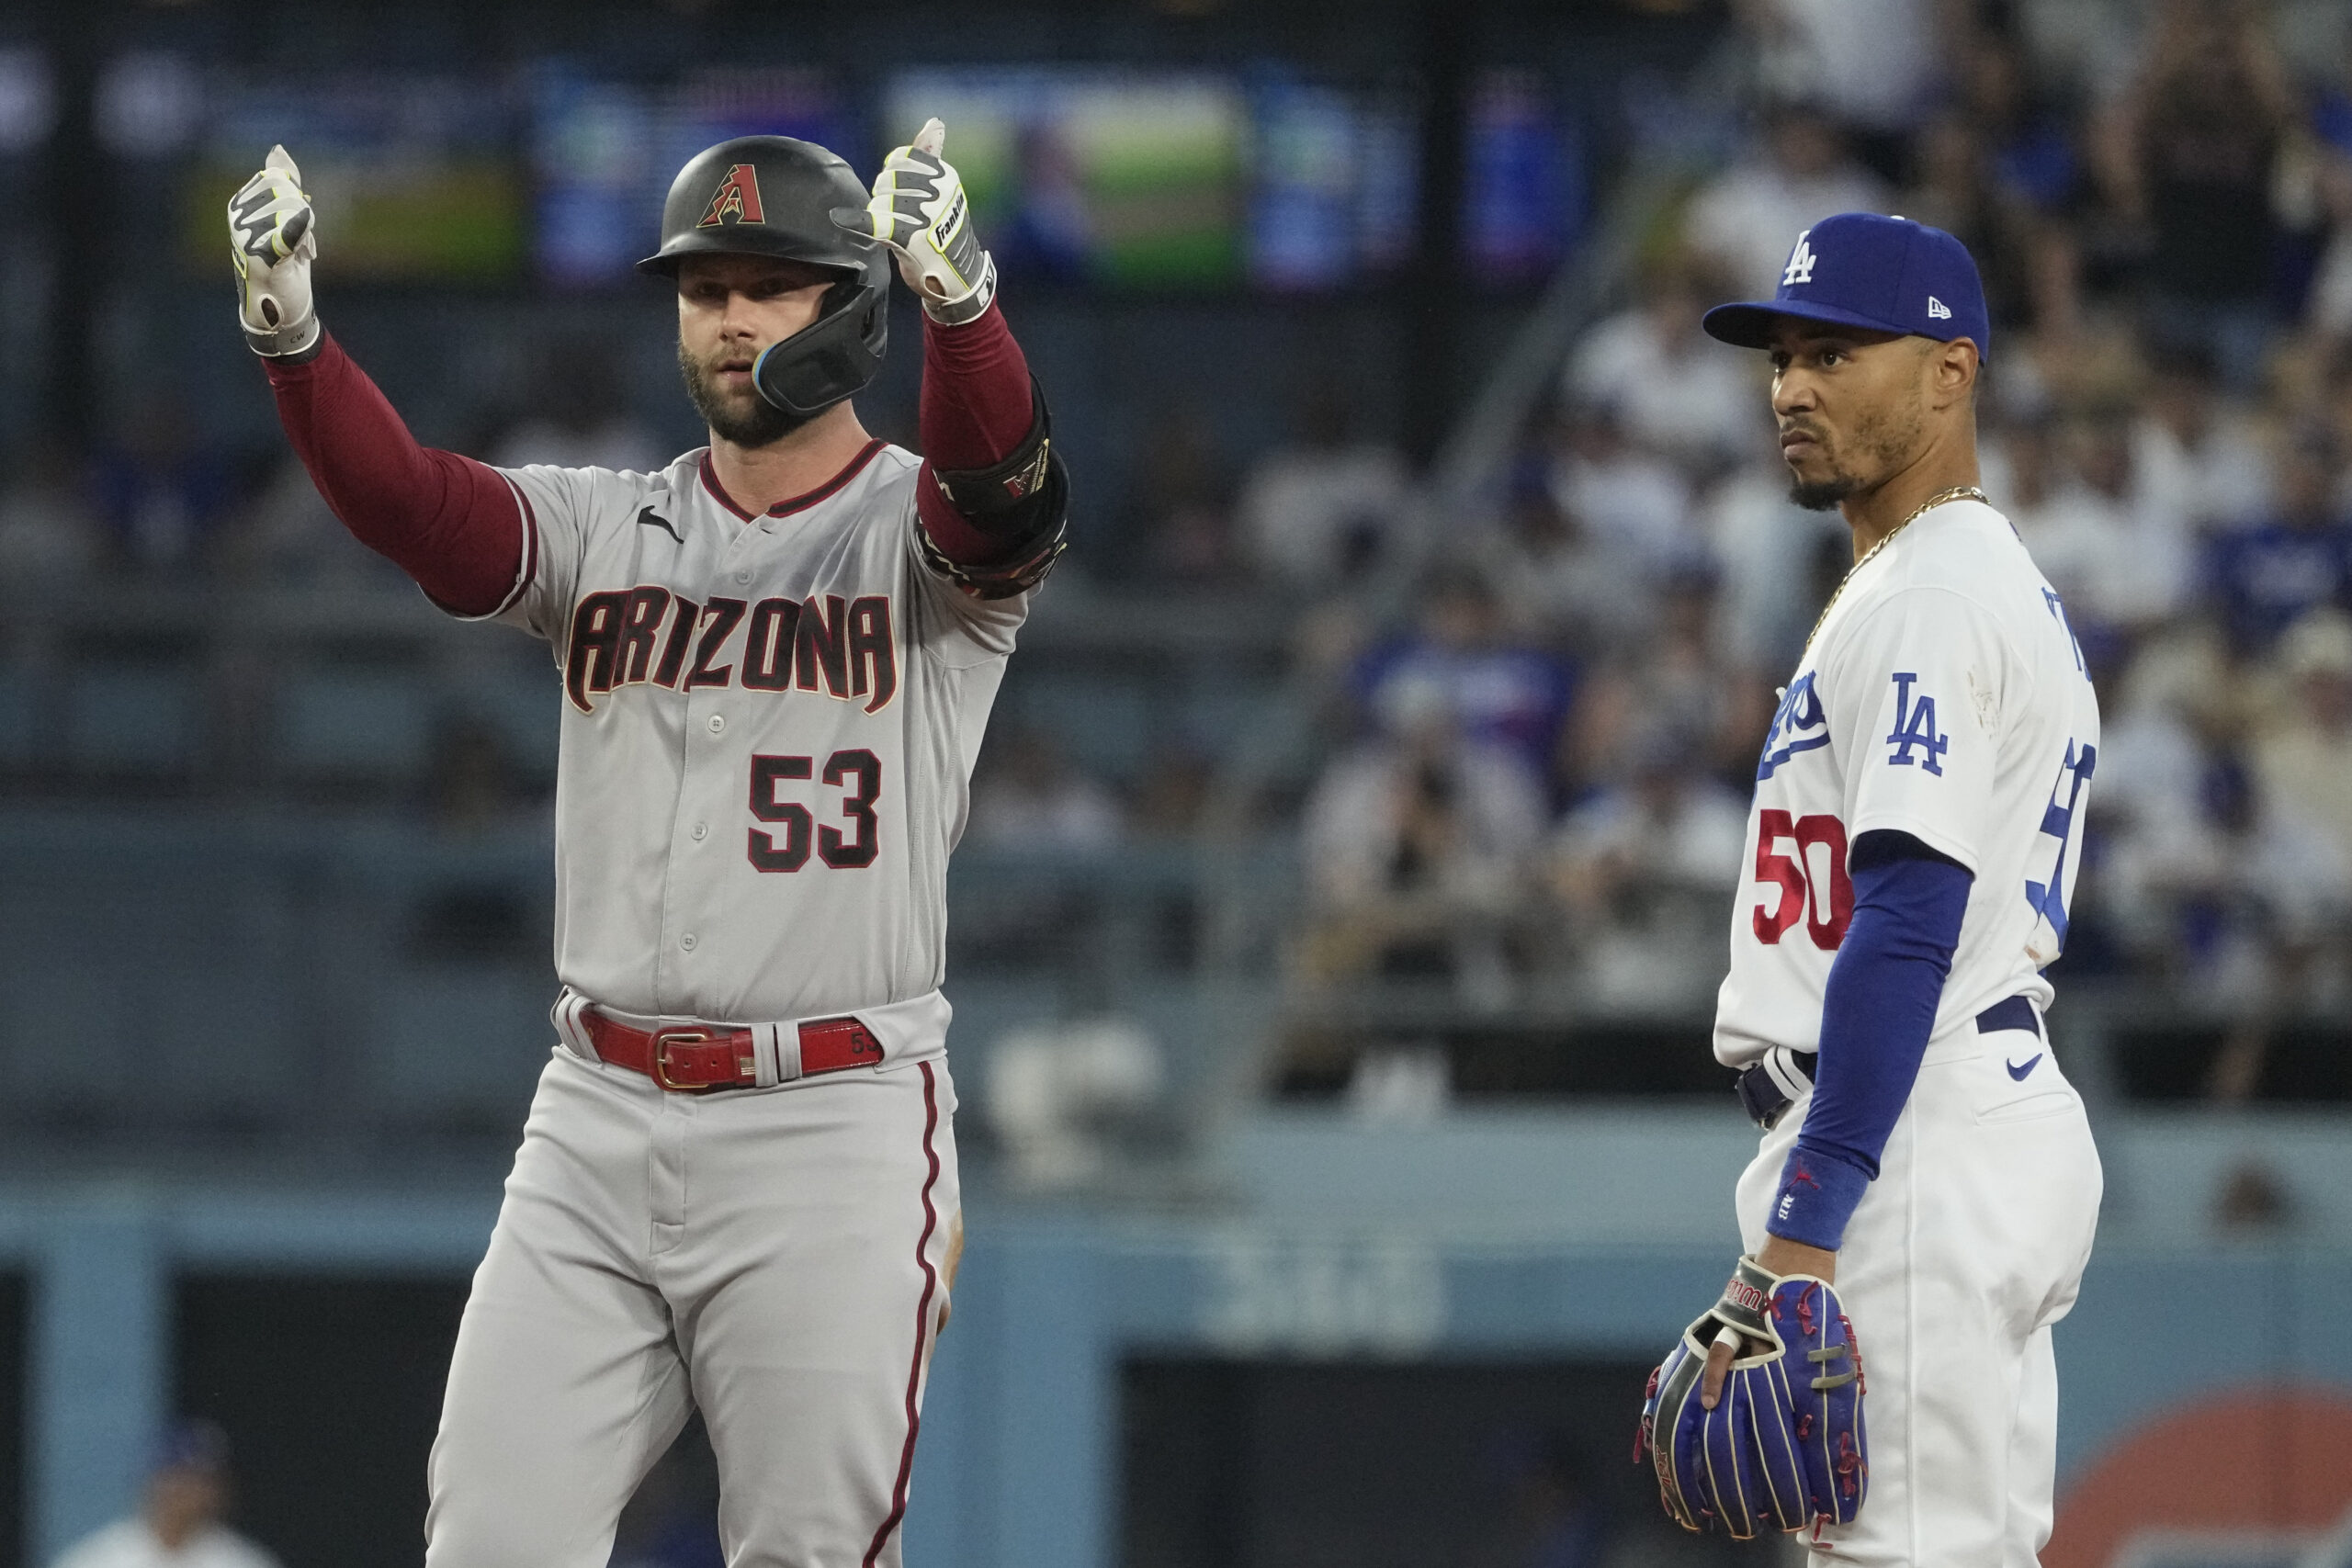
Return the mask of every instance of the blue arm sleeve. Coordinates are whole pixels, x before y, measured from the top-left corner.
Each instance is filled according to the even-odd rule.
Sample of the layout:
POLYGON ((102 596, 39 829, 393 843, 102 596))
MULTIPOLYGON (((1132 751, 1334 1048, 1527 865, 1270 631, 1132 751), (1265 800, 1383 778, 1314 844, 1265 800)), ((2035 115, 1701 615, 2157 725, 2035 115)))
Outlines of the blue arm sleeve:
POLYGON ((1826 982, 1815 1089, 1796 1145, 1787 1160, 1767 1228, 1775 1236, 1835 1250, 1849 1217, 1879 1169, 1879 1156, 1913 1089, 1957 943, 1973 878, 1966 869, 1908 834, 1883 829, 1861 835, 1850 856, 1856 904, 1826 982))

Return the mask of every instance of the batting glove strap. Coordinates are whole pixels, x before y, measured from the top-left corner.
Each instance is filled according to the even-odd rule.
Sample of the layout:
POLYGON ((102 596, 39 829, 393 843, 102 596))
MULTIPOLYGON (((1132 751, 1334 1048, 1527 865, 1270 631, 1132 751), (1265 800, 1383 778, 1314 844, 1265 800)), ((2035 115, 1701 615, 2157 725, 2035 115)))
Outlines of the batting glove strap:
POLYGON ((244 327, 245 342, 254 354, 285 365, 299 365, 315 358, 323 347, 322 328, 314 313, 288 329, 257 333, 249 324, 244 327))
POLYGON ((996 297, 998 283, 997 270, 991 254, 983 251, 980 255, 980 276, 972 292, 960 300, 934 302, 927 294, 922 299, 925 315, 943 325, 952 326, 967 323, 983 315, 996 297))

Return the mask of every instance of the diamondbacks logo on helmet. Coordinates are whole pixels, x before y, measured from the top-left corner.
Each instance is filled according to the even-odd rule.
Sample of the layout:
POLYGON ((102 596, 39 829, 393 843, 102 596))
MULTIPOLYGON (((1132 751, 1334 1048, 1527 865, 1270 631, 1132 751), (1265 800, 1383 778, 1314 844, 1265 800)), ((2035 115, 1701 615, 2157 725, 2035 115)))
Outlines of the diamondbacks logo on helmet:
POLYGON ((712 227, 729 222, 745 223, 764 223, 755 166, 746 163, 738 163, 731 165, 696 227, 712 227))

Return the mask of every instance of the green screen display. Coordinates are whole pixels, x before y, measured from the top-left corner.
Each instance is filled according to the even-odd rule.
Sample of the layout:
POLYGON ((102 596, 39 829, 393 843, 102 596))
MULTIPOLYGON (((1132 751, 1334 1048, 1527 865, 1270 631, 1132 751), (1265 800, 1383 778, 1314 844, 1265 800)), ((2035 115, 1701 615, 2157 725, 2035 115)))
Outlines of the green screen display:
POLYGON ((934 115, 947 125, 946 158, 964 175, 984 241, 1008 273, 1134 289, 1214 288, 1238 285, 1243 274, 1249 107, 1238 86, 1222 78, 1025 70, 909 73, 888 84, 881 130, 893 142, 909 138, 934 115))
POLYGON ((321 276, 332 279, 503 282, 519 276, 527 252, 528 189, 515 134, 515 116, 504 95, 484 91, 481 83, 429 78, 370 77, 363 82, 254 85, 221 81, 209 91, 205 131, 186 179, 183 233, 191 262, 217 267, 226 243, 225 204, 277 142, 296 159, 316 211, 321 276))

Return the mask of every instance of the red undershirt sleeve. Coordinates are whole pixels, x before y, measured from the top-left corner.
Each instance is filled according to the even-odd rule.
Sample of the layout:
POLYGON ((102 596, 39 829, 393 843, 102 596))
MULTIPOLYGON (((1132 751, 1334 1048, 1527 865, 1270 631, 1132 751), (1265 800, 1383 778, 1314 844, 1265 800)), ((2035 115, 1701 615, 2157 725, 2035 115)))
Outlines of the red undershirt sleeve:
POLYGON ((990 468, 1012 455, 1031 431, 1035 412, 1030 371, 1023 351, 1012 334, 999 305, 992 304, 978 319, 949 327, 923 316, 925 354, 919 410, 920 436, 926 459, 918 491, 920 514, 924 528, 941 553, 960 565, 988 564, 1007 552, 1006 543, 978 529, 952 504, 930 474, 933 465, 952 471, 990 468))
POLYGON ((398 564, 437 604, 462 615, 485 615, 499 610, 515 591, 526 549, 523 515, 511 485, 492 468, 470 458, 420 446, 380 390, 331 337, 322 337, 320 354, 303 364, 288 366, 265 361, 283 426, 295 451, 332 511, 357 539, 398 564))

